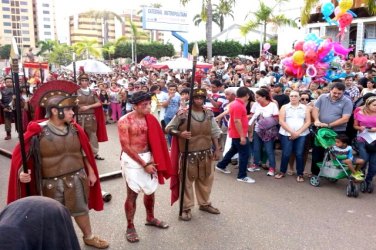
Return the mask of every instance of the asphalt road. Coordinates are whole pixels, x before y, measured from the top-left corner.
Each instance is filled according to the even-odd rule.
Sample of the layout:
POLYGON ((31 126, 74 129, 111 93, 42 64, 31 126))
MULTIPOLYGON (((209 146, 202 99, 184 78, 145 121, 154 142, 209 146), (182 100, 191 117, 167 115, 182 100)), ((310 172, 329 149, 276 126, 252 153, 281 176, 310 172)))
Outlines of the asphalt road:
MULTIPOLYGON (((212 204, 220 209, 221 215, 211 215, 194 208, 192 222, 183 222, 178 220, 178 205, 170 206, 170 193, 167 185, 161 186, 158 190, 156 195, 155 214, 157 218, 167 221, 170 225, 170 229, 164 230, 145 226, 145 211, 141 194, 138 200, 135 223, 140 239, 139 243, 131 244, 125 239, 126 221, 123 206, 126 194, 123 178, 116 178, 102 182, 103 190, 111 193, 113 197, 112 201, 105 204, 105 210, 101 212, 90 212, 94 232, 107 239, 110 243, 110 249, 268 249, 376 249, 375 243, 376 237, 376 194, 362 194, 357 198, 349 198, 345 196, 346 180, 342 180, 334 184, 323 181, 321 187, 312 187, 307 180, 303 183, 297 183, 294 177, 288 177, 278 180, 266 176, 265 170, 249 175, 256 179, 255 185, 236 182, 236 174, 237 170, 232 167, 233 173, 226 175, 216 172, 212 195, 212 204)), ((101 174, 121 169, 119 163, 120 147, 117 136, 116 124, 108 125, 110 141, 100 144, 100 154, 105 157, 105 161, 98 161, 99 170, 101 174)), ((0 155, 0 209, 5 206, 8 173, 10 160, 0 155)), ((5 141, 0 137, 0 148, 11 149, 17 140, 5 141)), ((80 239, 82 249, 93 249, 85 246, 80 239)), ((81 232, 76 228, 77 236, 81 239, 81 232)), ((4 128, 0 125, 1 136, 4 128)), ((281 159, 277 150, 277 160, 281 159)))

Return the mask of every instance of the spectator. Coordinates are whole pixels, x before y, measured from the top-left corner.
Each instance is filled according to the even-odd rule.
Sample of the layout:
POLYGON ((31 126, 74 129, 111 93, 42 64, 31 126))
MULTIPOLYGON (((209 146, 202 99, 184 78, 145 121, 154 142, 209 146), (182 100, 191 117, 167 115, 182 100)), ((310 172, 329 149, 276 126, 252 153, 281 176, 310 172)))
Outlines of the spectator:
MULTIPOLYGON (((175 115, 179 109, 180 105, 180 95, 177 91, 177 85, 173 83, 168 85, 168 98, 162 104, 165 109, 164 122, 166 126, 172 119, 175 115)), ((170 144, 171 142, 171 135, 168 135, 169 141, 170 144)))
POLYGON ((282 154, 280 170, 282 172, 275 176, 276 179, 280 179, 284 177, 286 173, 291 153, 294 152, 296 160, 297 178, 297 182, 303 182, 304 180, 303 174, 304 170, 304 148, 306 136, 309 134, 308 126, 309 127, 311 123, 311 118, 310 109, 303 104, 299 103, 300 97, 298 91, 292 91, 290 94, 290 103, 282 106, 279 115, 279 123, 281 126, 279 131, 282 148, 282 154))
POLYGON ((121 111, 120 92, 121 89, 118 87, 116 82, 112 82, 109 91, 109 97, 110 105, 112 112, 112 120, 115 122, 122 116, 121 111))
POLYGON ((152 98, 152 108, 154 111, 151 112, 157 117, 159 123, 160 121, 163 126, 161 127, 164 127, 164 122, 163 122, 165 114, 165 108, 163 105, 163 103, 167 101, 168 97, 168 94, 162 91, 161 90, 161 86, 159 85, 155 85, 151 87, 150 92, 155 95, 155 98, 152 98))
POLYGON ((213 112, 215 117, 221 113, 222 111, 221 107, 223 103, 225 100, 225 96, 220 91, 222 88, 223 84, 218 80, 214 80, 211 84, 211 93, 213 94, 207 96, 209 103, 210 104, 205 106, 210 107, 213 112))
POLYGON ((283 93, 283 84, 279 83, 272 85, 271 86, 273 92, 272 95, 273 95, 273 99, 277 101, 278 105, 278 107, 280 110, 282 106, 290 102, 289 96, 283 93))
POLYGON ((353 81, 353 76, 346 76, 345 81, 345 85, 346 87, 344 95, 350 98, 350 100, 354 103, 360 96, 360 92, 358 87, 356 86, 355 85, 353 81))
MULTIPOLYGON (((332 86, 329 94, 322 94, 315 103, 312 113, 314 124, 317 128, 326 127, 331 128, 338 134, 345 134, 346 126, 352 112, 352 103, 350 99, 344 96, 345 86, 343 83, 336 83, 332 86)), ((323 160, 324 154, 324 148, 314 145, 312 151, 312 161, 311 170, 313 175, 318 175, 319 170, 317 163, 323 160)))
POLYGON ((367 79, 367 84, 365 89, 364 87, 361 93, 362 96, 366 94, 367 93, 375 93, 375 83, 371 80, 367 79))
POLYGON ((367 61, 368 61, 367 57, 363 55, 364 51, 363 50, 359 50, 357 55, 352 61, 352 63, 355 67, 356 65, 363 74, 366 70, 367 61))
POLYGON ((274 140, 278 134, 277 123, 278 125, 278 115, 279 113, 277 104, 273 102, 268 91, 264 89, 259 89, 261 90, 256 91, 256 103, 252 106, 251 113, 251 120, 249 121, 250 129, 250 137, 253 138, 254 163, 248 169, 248 171, 252 172, 260 170, 261 162, 261 154, 264 146, 268 156, 269 164, 269 170, 267 173, 268 176, 274 176, 276 164, 273 146, 274 146, 274 140))

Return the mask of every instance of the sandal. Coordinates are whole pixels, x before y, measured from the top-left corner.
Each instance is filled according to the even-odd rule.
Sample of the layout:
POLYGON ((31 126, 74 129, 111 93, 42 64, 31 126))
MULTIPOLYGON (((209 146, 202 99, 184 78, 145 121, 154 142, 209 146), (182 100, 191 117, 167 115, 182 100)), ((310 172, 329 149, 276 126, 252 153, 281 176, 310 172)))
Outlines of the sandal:
POLYGON ((166 222, 158 220, 158 219, 155 218, 150 221, 147 221, 145 224, 145 225, 150 226, 154 226, 158 228, 165 229, 167 229, 169 226, 166 222))
POLYGON ((288 170, 287 173, 289 176, 292 176, 296 173, 294 171, 290 170, 288 170))
POLYGON ((99 156, 98 153, 96 156, 95 154, 95 159, 98 160, 104 160, 104 158, 99 156))
POLYGON ((296 178, 297 182, 304 182, 304 177, 302 176, 297 176, 297 180, 296 178))
POLYGON ((132 243, 139 242, 139 237, 135 229, 136 228, 128 228, 126 232, 126 237, 128 241, 128 242, 132 243))
POLYGON ((84 238, 83 239, 83 240, 86 245, 94 247, 100 249, 104 249, 109 247, 109 243, 105 240, 101 239, 97 236, 95 236, 90 239, 84 238))
POLYGON ((277 173, 279 174, 275 175, 275 179, 281 179, 285 177, 285 174, 283 173, 277 173))

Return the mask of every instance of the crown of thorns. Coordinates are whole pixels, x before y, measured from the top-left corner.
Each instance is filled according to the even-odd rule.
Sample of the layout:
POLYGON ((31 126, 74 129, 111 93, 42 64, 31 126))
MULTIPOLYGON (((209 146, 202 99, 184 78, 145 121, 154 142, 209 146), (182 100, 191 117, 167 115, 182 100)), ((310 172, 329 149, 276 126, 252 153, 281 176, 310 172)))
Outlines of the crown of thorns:
POLYGON ((146 100, 151 100, 151 95, 148 93, 141 91, 134 93, 130 99, 130 103, 132 104, 136 104, 146 100))

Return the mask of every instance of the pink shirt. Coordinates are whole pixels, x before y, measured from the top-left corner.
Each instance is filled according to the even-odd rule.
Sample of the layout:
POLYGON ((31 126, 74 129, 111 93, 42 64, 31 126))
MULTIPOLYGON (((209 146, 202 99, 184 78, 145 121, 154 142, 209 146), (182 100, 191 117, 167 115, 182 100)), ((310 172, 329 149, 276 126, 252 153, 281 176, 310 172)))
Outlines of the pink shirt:
POLYGON ((372 128, 376 127, 376 116, 372 116, 361 114, 359 109, 357 113, 356 110, 354 114, 354 119, 358 121, 360 127, 361 126, 368 127, 372 127, 372 128))
POLYGON ((243 136, 247 137, 248 126, 248 122, 247 113, 246 109, 245 104, 241 99, 236 98, 234 102, 232 103, 231 104, 229 112, 230 114, 230 122, 228 131, 230 139, 231 138, 240 138, 240 136, 235 126, 235 119, 240 119, 241 121, 243 132, 243 136))

